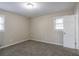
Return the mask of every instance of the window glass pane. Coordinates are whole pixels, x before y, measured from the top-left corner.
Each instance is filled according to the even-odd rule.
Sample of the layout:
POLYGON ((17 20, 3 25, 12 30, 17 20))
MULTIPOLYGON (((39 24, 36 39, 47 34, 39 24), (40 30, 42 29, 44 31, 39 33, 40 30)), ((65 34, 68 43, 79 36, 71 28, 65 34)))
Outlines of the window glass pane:
POLYGON ((3 17, 0 17, 0 24, 4 24, 4 20, 3 17))
POLYGON ((0 16, 0 31, 4 31, 4 17, 0 16))
POLYGON ((56 19, 56 23, 63 23, 63 18, 59 19, 56 19))
POLYGON ((0 31, 3 31, 4 29, 4 25, 0 25, 0 31))
POLYGON ((63 27, 63 24, 56 24, 56 27, 63 27))
POLYGON ((56 29, 64 29, 64 27, 56 27, 56 29))
POLYGON ((64 29, 63 24, 63 18, 60 18, 56 19, 56 29, 64 29))

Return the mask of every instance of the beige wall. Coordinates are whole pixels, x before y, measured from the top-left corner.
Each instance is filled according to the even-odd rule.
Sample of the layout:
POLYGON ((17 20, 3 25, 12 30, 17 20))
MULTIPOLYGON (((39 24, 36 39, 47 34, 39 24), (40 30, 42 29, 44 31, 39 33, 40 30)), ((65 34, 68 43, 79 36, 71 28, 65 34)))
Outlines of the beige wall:
POLYGON ((0 15, 3 16, 1 15, 5 16, 5 30, 2 34, 0 31, 0 44, 1 46, 5 46, 13 44, 24 41, 29 39, 29 22, 28 18, 27 18, 23 16, 18 15, 13 13, 11 13, 4 11, 0 11, 0 15))
POLYGON ((1 47, 3 42, 2 42, 4 38, 4 33, 2 32, 0 32, 0 47, 1 47))
POLYGON ((1 15, 5 16, 5 31, 4 32, 0 32, 0 44, 1 46, 5 46, 13 44, 20 42, 25 41, 29 39, 31 40, 35 40, 48 43, 57 44, 62 45, 63 43, 63 33, 61 32, 56 31, 54 28, 53 17, 58 16, 70 15, 73 14, 73 11, 69 10, 71 11, 63 11, 47 15, 33 18, 31 19, 29 19, 23 16, 12 13, 11 13, 4 11, 0 11, 0 15, 3 16, 1 15), (30 33, 30 37, 29 35, 30 33))
POLYGON ((57 31, 55 30, 53 20, 54 20, 53 17, 60 16, 68 15, 72 15, 74 13, 70 11, 65 11, 63 12, 59 12, 52 14, 44 16, 37 17, 32 19, 30 19, 30 39, 39 41, 49 43, 61 45, 63 44, 63 32, 57 31))

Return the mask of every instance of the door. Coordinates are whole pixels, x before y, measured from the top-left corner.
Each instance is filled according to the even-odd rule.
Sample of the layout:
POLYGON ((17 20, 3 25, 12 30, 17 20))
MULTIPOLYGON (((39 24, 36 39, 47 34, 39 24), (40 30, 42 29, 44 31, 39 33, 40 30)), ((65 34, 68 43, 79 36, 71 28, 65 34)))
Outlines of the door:
POLYGON ((75 16, 73 15, 69 16, 64 16, 64 24, 63 37, 63 46, 66 47, 71 48, 75 48, 75 39, 76 41, 75 36, 75 16))

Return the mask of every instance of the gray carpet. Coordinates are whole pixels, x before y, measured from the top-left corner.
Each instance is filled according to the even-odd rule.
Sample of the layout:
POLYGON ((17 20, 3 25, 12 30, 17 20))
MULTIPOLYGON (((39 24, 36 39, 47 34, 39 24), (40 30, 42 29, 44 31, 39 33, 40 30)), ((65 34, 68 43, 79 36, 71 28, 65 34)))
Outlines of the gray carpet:
POLYGON ((61 46, 50 44, 39 42, 30 40, 19 44, 18 44, 11 46, 10 46, 6 48, 1 49, 0 52, 0 56, 77 56, 77 54, 67 51, 66 49, 61 46))

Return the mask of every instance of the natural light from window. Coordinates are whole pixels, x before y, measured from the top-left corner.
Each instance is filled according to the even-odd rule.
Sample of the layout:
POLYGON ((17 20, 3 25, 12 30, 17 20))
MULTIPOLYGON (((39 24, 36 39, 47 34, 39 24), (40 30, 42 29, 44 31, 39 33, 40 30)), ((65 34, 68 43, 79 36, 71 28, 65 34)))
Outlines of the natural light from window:
POLYGON ((0 32, 4 31, 4 17, 0 16, 0 32))
POLYGON ((64 29, 63 22, 63 18, 57 18, 56 21, 56 28, 57 30, 61 30, 64 29))

